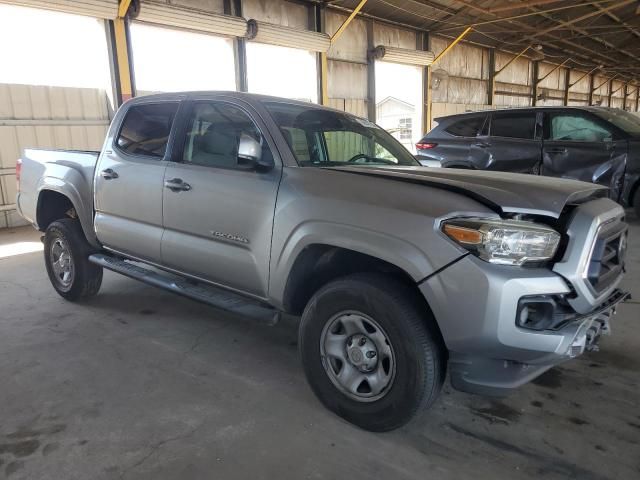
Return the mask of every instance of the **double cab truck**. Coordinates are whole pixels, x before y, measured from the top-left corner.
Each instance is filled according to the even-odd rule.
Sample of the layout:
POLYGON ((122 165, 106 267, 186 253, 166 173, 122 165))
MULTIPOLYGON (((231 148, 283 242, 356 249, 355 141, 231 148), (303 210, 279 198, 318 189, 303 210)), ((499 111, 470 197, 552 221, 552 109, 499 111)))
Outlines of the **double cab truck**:
POLYGON ((324 406, 353 423, 372 432, 395 429, 435 402, 448 371, 452 385, 462 391, 502 396, 551 368, 596 347, 618 304, 628 296, 618 288, 623 274, 627 232, 623 208, 607 197, 607 188, 583 182, 506 173, 425 168, 387 132, 369 121, 344 112, 290 100, 232 92, 147 95, 127 102, 117 111, 100 152, 26 149, 18 163, 19 189, 17 204, 21 215, 43 233, 45 267, 53 287, 63 298, 74 302, 99 293, 104 268, 238 314, 272 324, 284 313, 299 317, 299 351, 307 381, 324 406))

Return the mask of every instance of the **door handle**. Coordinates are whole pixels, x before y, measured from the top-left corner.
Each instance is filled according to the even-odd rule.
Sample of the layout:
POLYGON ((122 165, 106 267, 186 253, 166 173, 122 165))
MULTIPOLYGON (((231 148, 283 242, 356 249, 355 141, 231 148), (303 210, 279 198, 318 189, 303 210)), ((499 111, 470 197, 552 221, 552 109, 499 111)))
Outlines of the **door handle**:
POLYGON ((190 185, 179 178, 173 178, 175 179, 168 180, 164 182, 164 186, 170 190, 174 192, 183 191, 188 191, 192 189, 191 185, 190 185))
POLYGON ((545 151, 548 153, 553 154, 563 154, 567 152, 567 149, 565 148, 549 148, 545 151))
POLYGON ((478 142, 480 143, 476 143, 473 145, 482 148, 487 148, 491 146, 491 144, 490 143, 482 142, 478 142))
POLYGON ((118 178, 119 176, 113 169, 109 168, 105 169, 100 172, 102 178, 106 179, 104 180, 109 180, 118 178))

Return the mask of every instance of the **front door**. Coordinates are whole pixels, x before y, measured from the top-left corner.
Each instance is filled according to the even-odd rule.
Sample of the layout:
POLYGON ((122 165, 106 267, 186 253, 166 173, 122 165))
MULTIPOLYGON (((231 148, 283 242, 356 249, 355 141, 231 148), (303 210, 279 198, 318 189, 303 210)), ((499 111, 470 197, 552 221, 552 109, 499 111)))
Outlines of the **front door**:
POLYGON ((610 197, 617 201, 620 193, 620 186, 624 173, 627 154, 627 141, 618 138, 608 125, 586 112, 576 111, 559 111, 545 113, 545 136, 543 144, 543 162, 541 174, 556 177, 570 178, 599 184, 610 188, 610 197))
POLYGON ((95 172, 95 226, 97 237, 106 247, 152 262, 160 262, 160 242, 162 235, 162 199, 164 174, 168 164, 168 142, 179 104, 178 100, 152 103, 135 103, 123 112, 124 118, 121 127, 116 117, 114 131, 110 131, 95 172))
POLYGON ((248 107, 223 100, 196 100, 189 106, 180 142, 176 143, 175 162, 166 168, 163 195, 165 232, 162 241, 162 259, 165 266, 228 288, 263 298, 267 297, 272 232, 275 204, 282 169, 279 161, 274 161, 273 149, 258 116, 248 107), (239 144, 248 138, 254 139, 261 147, 262 163, 271 161, 272 169, 256 168, 239 156, 239 144))
POLYGON ((538 117, 536 111, 530 110, 494 112, 491 115, 489 138, 478 138, 476 144, 472 149, 472 154, 486 156, 486 165, 484 169, 511 172, 538 174, 541 160, 541 132, 538 126, 538 117))

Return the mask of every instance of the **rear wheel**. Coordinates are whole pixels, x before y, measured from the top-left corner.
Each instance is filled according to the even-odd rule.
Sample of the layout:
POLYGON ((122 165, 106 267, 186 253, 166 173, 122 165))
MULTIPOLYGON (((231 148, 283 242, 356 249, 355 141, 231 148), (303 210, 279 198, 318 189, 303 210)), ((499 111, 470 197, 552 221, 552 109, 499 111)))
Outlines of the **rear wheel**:
POLYGON ((357 274, 330 283, 318 291, 309 302, 302 317, 299 334, 300 351, 307 380, 318 397, 325 406, 350 422, 370 431, 385 431, 397 428, 408 422, 415 414, 429 407, 437 397, 443 383, 445 368, 443 349, 430 312, 407 292, 404 285, 378 274, 357 274))
POLYGON ((78 220, 67 218, 52 222, 45 232, 44 243, 44 253, 46 269, 50 280, 57 293, 67 300, 74 301, 84 297, 96 295, 101 285, 103 274, 103 268, 89 262, 88 257, 94 251, 87 241, 78 220))

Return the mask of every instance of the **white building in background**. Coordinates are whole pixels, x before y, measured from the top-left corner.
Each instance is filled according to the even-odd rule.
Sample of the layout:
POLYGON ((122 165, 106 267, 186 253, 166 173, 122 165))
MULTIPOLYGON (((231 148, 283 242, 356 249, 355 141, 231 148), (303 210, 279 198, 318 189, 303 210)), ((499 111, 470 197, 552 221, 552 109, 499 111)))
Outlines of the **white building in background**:
POLYGON ((394 97, 388 96, 376 104, 376 123, 387 131, 398 140, 410 151, 415 153, 414 136, 414 128, 420 128, 419 125, 414 125, 416 116, 415 106, 409 103, 394 97))

